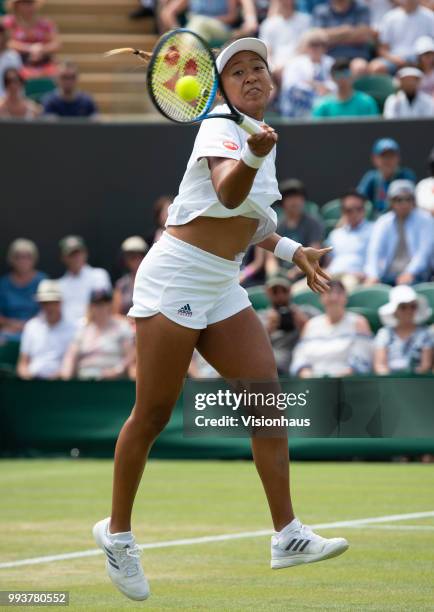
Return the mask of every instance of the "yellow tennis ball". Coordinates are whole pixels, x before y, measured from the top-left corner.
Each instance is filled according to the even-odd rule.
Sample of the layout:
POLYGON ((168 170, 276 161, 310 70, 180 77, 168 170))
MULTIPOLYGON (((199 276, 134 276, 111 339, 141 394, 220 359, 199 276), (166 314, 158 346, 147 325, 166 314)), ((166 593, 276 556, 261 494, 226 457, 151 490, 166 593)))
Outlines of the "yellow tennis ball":
POLYGON ((190 75, 188 75, 181 78, 177 81, 175 86, 175 90, 178 96, 185 101, 190 102, 197 98, 200 93, 200 85, 197 79, 190 75))

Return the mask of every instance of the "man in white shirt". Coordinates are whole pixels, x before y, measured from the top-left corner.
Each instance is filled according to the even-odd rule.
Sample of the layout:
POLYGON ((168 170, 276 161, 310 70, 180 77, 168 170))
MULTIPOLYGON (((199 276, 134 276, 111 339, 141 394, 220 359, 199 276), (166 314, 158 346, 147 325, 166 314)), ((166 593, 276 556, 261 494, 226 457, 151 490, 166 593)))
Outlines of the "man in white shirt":
POLYGON ((418 68, 410 67, 400 68, 397 74, 399 79, 400 87, 397 93, 391 95, 386 99, 383 114, 386 119, 434 117, 434 101, 432 97, 420 90, 420 86, 423 74, 418 68))
POLYGON ((59 244, 63 262, 66 268, 66 272, 59 280, 59 284, 63 299, 63 314, 66 319, 76 323, 85 316, 92 291, 97 290, 111 290, 111 283, 110 278, 106 270, 92 267, 87 263, 88 253, 84 240, 79 236, 67 236, 61 240, 59 244))
POLYGON ((307 31, 311 26, 311 16, 294 10, 294 0, 277 0, 277 13, 265 19, 260 27, 259 34, 259 38, 265 42, 269 50, 270 64, 273 70, 279 70, 295 55, 299 41, 303 33, 307 31))
POLYGON ((415 43, 420 36, 428 36, 434 39, 434 15, 432 11, 419 5, 419 0, 402 0, 400 6, 386 13, 381 22, 379 29, 379 36, 380 42, 379 51, 380 59, 374 60, 377 66, 383 65, 384 71, 393 72, 398 68, 405 66, 408 62, 415 62, 415 43))
POLYGON ((61 294, 58 282, 51 280, 42 280, 38 287, 36 297, 41 307, 41 312, 25 324, 21 340, 19 360, 17 366, 17 373, 20 378, 25 379, 37 378, 42 379, 53 379, 58 378, 64 355, 72 340, 76 330, 76 326, 62 317, 61 294))

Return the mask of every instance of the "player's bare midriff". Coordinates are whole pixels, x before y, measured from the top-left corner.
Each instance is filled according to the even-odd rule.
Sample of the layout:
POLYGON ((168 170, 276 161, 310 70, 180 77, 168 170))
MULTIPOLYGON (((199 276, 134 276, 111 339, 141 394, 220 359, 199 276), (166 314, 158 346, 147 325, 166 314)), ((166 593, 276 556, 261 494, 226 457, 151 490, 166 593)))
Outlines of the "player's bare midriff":
POLYGON ((187 224, 175 226, 170 226, 165 230, 173 236, 185 242, 223 258, 234 261, 236 255, 246 250, 250 242, 256 231, 259 221, 255 219, 239 216, 227 218, 219 218, 205 217, 201 216, 194 219, 187 224))

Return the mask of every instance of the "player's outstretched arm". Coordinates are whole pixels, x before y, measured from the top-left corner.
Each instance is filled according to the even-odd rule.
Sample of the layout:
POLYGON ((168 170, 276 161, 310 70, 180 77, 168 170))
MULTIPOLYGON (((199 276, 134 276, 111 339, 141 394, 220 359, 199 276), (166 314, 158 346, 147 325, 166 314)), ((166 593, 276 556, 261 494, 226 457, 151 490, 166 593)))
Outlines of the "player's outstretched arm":
POLYGON ((292 262, 306 275, 307 283, 310 289, 317 293, 322 293, 328 290, 328 286, 327 281, 331 280, 327 273, 320 265, 319 261, 324 255, 332 250, 332 246, 319 249, 299 246, 295 251, 288 250, 288 256, 285 256, 285 250, 278 246, 282 238, 278 233, 273 233, 257 245, 273 253, 280 258, 292 262))

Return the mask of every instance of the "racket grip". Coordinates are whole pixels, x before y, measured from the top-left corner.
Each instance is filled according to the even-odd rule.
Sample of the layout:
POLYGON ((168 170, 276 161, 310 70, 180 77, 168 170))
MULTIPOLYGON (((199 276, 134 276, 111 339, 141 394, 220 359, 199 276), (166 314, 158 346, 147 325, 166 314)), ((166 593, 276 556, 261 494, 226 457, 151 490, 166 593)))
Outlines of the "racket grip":
POLYGON ((255 134, 262 133, 262 129, 254 120, 249 117, 245 115, 241 115, 241 119, 239 125, 239 126, 249 134, 251 135, 255 134))

